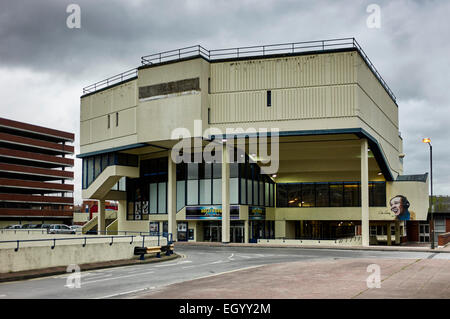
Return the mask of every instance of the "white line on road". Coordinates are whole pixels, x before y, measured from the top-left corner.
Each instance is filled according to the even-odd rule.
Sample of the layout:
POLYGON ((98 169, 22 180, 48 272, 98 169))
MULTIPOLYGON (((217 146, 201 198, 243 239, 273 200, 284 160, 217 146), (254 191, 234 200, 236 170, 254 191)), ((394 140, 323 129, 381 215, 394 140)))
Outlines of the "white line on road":
POLYGON ((114 294, 106 296, 95 298, 98 299, 103 299, 115 297, 119 296, 124 295, 135 293, 147 290, 155 289, 155 287, 149 287, 147 288, 143 288, 130 291, 114 294))
POLYGON ((186 261, 182 261, 175 263, 167 264, 155 265, 154 267, 156 268, 165 267, 178 265, 188 263, 192 263, 192 261, 188 260, 184 260, 186 261))
POLYGON ((118 279, 130 277, 140 275, 144 275, 154 273, 153 271, 149 271, 151 272, 138 273, 129 275, 114 277, 110 278, 106 278, 97 280, 89 281, 83 281, 81 285, 88 284, 105 281, 118 279))

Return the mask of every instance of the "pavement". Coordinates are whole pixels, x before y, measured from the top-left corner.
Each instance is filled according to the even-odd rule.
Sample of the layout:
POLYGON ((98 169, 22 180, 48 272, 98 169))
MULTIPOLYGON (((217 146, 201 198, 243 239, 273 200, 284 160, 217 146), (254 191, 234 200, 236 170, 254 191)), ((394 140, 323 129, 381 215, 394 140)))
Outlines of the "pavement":
POLYGON ((409 298, 420 299, 428 298, 445 299, 450 299, 450 260, 420 259, 381 259, 356 259, 308 261, 292 262, 259 266, 200 279, 169 285, 135 297, 133 298, 170 299, 267 299, 326 299, 330 298, 347 299, 364 299, 409 298), (380 268, 380 285, 377 289, 374 280, 369 280, 372 284, 368 286, 367 279, 375 273, 367 271, 370 264, 380 268))
POLYGON ((215 247, 227 246, 232 247, 250 247, 273 248, 291 248, 314 249, 325 249, 348 250, 356 250, 379 251, 398 251, 419 252, 442 253, 450 253, 450 243, 443 247, 435 247, 435 249, 431 249, 429 243, 424 244, 416 243, 403 244, 398 246, 381 246, 381 245, 365 247, 361 246, 341 246, 335 245, 331 246, 325 245, 299 245, 285 244, 287 245, 279 244, 267 244, 261 243, 257 244, 231 243, 226 244, 218 242, 175 242, 176 247, 182 247, 189 246, 193 247, 197 246, 202 247, 206 246, 215 247))

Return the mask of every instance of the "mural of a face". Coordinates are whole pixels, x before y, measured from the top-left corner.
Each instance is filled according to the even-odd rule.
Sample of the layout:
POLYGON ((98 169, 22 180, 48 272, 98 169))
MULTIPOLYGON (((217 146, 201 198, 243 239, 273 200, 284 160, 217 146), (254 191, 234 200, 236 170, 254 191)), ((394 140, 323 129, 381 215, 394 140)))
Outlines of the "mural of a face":
POLYGON ((401 197, 395 197, 390 200, 391 211, 397 216, 398 216, 402 214, 404 212, 403 201, 401 197))

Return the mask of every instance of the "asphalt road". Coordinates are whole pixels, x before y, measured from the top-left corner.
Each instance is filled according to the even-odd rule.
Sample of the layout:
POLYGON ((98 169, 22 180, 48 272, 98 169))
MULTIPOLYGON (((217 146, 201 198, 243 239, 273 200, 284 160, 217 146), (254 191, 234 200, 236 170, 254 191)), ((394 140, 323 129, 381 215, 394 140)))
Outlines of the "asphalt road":
POLYGON ((371 258, 408 259, 445 259, 450 260, 450 253, 439 253, 384 251, 317 249, 284 248, 230 247, 192 247, 187 246, 177 248, 176 252, 184 257, 166 262, 136 265, 82 272, 80 280, 80 288, 71 288, 67 286, 69 274, 7 283, 0 283, 0 299, 18 298, 51 299, 62 299, 80 298, 84 299, 107 298, 125 298, 148 292, 154 289, 174 283, 179 283, 191 280, 267 264, 312 260, 329 259, 371 258))

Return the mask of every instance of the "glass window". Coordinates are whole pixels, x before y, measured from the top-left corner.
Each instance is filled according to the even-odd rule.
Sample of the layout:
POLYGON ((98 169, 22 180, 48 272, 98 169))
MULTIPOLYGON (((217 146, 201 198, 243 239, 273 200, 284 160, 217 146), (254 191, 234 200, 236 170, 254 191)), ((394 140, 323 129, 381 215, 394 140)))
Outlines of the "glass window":
POLYGON ((200 182, 200 205, 204 205, 205 204, 210 205, 211 203, 211 179, 201 179, 200 182))
POLYGON ((386 205, 386 186, 384 182, 380 182, 382 183, 371 183, 372 187, 371 186, 370 199, 370 205, 372 206, 381 207, 385 207, 386 205))
POLYGON ((277 184, 276 189, 277 187, 277 207, 287 207, 287 193, 288 191, 287 184, 277 184))
POLYGON ((360 206, 360 196, 359 185, 356 183, 344 183, 344 207, 356 207, 360 206))
POLYGON ((158 185, 155 183, 151 183, 149 187, 149 199, 150 205, 149 210, 150 214, 156 214, 157 212, 158 193, 158 185))
POLYGON ((198 163, 187 163, 188 177, 189 180, 194 180, 198 179, 199 175, 198 172, 198 163))
POLYGON ((287 188, 288 200, 288 207, 301 207, 301 185, 299 184, 286 184, 287 188))
POLYGON ((241 204, 245 205, 247 204, 247 200, 246 191, 247 191, 246 180, 245 178, 241 178, 240 181, 241 199, 241 204))
POLYGON ((221 204, 222 198, 222 180, 220 179, 213 179, 213 204, 221 204))
POLYGON ((194 180, 188 180, 187 189, 187 204, 190 205, 198 205, 198 180, 196 179, 194 180))
POLYGON ((177 212, 185 206, 185 181, 177 181, 177 187, 176 191, 177 197, 177 212))
POLYGON ((252 205, 253 203, 253 184, 251 179, 247 179, 247 204, 252 205))
POLYGON ((259 202, 258 197, 259 199, 258 182, 257 180, 253 180, 253 203, 254 205, 258 205, 259 202))
POLYGON ((259 181, 259 205, 262 206, 264 205, 264 183, 263 181, 259 181))
POLYGON ((177 181, 185 180, 186 178, 186 163, 181 163, 176 165, 176 177, 177 181))
POLYGON ((162 183, 158 183, 158 212, 159 214, 163 214, 167 213, 166 204, 166 182, 160 182, 162 183))
POLYGON ((221 163, 215 163, 211 164, 213 165, 213 178, 216 179, 220 179, 222 176, 222 170, 221 163))
POLYGON ((87 159, 83 159, 83 177, 82 181, 83 189, 87 188, 87 180, 88 182, 87 173, 88 173, 87 164, 88 163, 87 159))
POLYGON ((88 160, 88 164, 87 168, 88 172, 88 187, 91 184, 94 179, 94 171, 93 173, 94 165, 94 157, 89 157, 88 160))
POLYGON ((230 178, 234 178, 238 177, 239 169, 239 164, 237 163, 230 163, 230 178))
POLYGON ((329 199, 329 192, 328 183, 316 183, 315 187, 316 193, 316 206, 321 207, 328 207, 330 206, 329 199))
POLYGON ((315 205, 315 185, 312 183, 303 183, 301 188, 302 200, 302 207, 314 207, 315 205))
POLYGON ((101 172, 101 156, 95 156, 95 166, 94 175, 95 173, 94 180, 101 172))
POLYGON ((238 185, 239 179, 237 178, 231 178, 230 181, 230 204, 238 204, 239 199, 238 198, 238 191, 239 193, 238 185))
POLYGON ((265 184, 264 182, 264 189, 265 193, 264 200, 265 198, 264 206, 270 206, 270 185, 267 181, 265 184))
POLYGON ((275 201, 275 184, 271 183, 270 186, 270 206, 273 207, 274 207, 275 201))
POLYGON ((343 195, 343 183, 330 183, 329 188, 330 186, 330 206, 333 207, 342 207, 344 202, 343 195))

